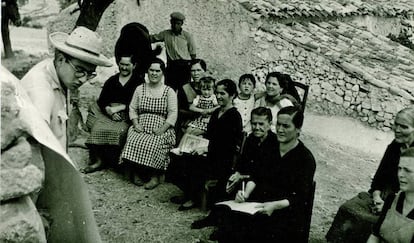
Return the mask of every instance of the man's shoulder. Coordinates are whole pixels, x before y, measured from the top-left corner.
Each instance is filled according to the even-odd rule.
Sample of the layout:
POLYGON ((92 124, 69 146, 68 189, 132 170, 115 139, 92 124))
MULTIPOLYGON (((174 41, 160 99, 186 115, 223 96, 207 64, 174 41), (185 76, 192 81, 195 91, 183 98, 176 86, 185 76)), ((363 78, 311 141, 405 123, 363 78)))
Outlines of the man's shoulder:
POLYGON ((24 75, 20 82, 24 88, 45 87, 43 86, 47 87, 51 86, 52 77, 51 77, 49 72, 48 69, 52 64, 53 66, 53 59, 45 59, 34 66, 24 75))

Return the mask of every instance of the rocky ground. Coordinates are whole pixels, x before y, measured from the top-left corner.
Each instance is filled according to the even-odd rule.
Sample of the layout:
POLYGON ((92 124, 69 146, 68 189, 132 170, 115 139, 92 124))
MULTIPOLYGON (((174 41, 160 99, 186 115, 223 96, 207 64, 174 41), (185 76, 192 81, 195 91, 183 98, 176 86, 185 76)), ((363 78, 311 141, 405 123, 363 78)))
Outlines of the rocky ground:
MULTIPOLYGON (((381 132, 365 126, 351 118, 318 115, 316 109, 308 109, 303 130, 302 139, 315 155, 317 162, 315 180, 317 184, 311 228, 310 242, 325 242, 324 237, 339 206, 345 201, 361 191, 368 189, 372 175, 386 146, 392 140, 392 134, 381 132)), ((147 191, 142 188, 137 187, 125 180, 122 175, 112 170, 106 170, 83 176, 89 187, 94 211, 102 238, 106 242, 208 242, 208 236, 212 229, 192 230, 188 228, 193 220, 203 216, 207 213, 197 209, 186 212, 177 212, 177 206, 169 202, 170 197, 181 192, 176 187, 168 183, 163 184, 152 191, 147 191)), ((16 58, 9 60, 2 60, 2 64, 14 72, 20 78, 28 68, 47 55, 46 31, 42 29, 29 29, 20 27, 11 29, 13 47, 16 51, 16 58)), ((86 149, 74 147, 69 152, 72 159, 81 167, 86 163, 88 158, 86 149)), ((86 95, 96 91, 87 92, 89 85, 86 89, 86 95)))

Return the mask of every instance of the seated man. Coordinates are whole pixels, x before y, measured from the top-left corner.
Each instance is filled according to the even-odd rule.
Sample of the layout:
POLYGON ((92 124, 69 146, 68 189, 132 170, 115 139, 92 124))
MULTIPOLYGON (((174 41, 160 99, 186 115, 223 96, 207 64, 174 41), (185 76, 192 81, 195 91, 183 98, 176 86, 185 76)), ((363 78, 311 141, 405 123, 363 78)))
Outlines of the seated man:
MULTIPOLYGON (((279 144, 273 151, 276 158, 261 161, 252 165, 250 171, 251 176, 247 183, 245 191, 239 191, 236 196, 236 202, 252 201, 262 203, 258 206, 260 210, 254 215, 238 213, 227 209, 223 215, 223 219, 219 224, 219 229, 212 235, 221 242, 304 242, 304 225, 306 214, 306 201, 312 193, 313 178, 316 166, 313 155, 298 138, 303 122, 303 114, 299 107, 284 107, 278 113, 276 130, 279 144)), ((257 129, 257 117, 252 117, 252 125, 253 131, 257 129)))

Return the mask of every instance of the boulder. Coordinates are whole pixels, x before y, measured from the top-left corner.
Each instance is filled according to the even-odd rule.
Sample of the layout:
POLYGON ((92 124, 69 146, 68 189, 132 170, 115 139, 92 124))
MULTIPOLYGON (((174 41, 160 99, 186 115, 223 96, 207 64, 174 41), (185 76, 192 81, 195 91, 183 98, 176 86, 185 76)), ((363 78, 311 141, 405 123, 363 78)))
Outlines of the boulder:
POLYGON ((23 168, 18 168, 0 169, 0 201, 3 201, 31 194, 31 193, 40 191, 42 185, 43 179, 43 175, 42 170, 31 164, 23 168))
POLYGON ((0 222, 0 242, 26 242, 41 243, 46 242, 46 239, 44 229, 41 218, 38 213, 35 206, 29 196, 25 196, 12 200, 10 200, 6 203, 0 205, 0 218, 2 219, 0 222))

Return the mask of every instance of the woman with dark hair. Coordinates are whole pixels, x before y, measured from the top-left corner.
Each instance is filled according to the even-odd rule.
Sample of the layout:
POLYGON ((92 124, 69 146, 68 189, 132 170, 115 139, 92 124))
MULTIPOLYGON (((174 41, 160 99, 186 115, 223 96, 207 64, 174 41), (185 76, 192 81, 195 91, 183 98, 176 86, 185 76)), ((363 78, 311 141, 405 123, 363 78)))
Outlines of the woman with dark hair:
POLYGON ((398 172, 398 164, 402 152, 409 148, 414 148, 414 107, 410 107, 400 110, 396 115, 393 128, 395 138, 388 146, 385 152, 372 181, 370 190, 367 192, 362 192, 353 198, 341 205, 325 238, 330 242, 340 243, 341 242, 365 242, 371 231, 373 224, 377 221, 379 212, 381 213, 384 203, 384 199, 389 195, 397 193, 399 189, 398 172))
MULTIPOLYGON (((218 229, 210 238, 224 242, 307 242, 305 224, 307 216, 306 205, 309 197, 313 192, 313 179, 316 167, 315 160, 311 152, 299 139, 300 131, 303 124, 303 113, 299 107, 283 107, 278 113, 277 134, 277 142, 267 148, 268 157, 253 161, 249 165, 247 173, 250 175, 245 186, 235 195, 235 203, 255 202, 257 211, 254 215, 221 208, 221 219, 218 229)), ((269 128, 269 121, 263 120, 257 120, 252 123, 256 132, 262 127, 261 121, 265 121, 266 127, 269 128)))
POLYGON ((220 107, 213 112, 210 119, 205 136, 209 141, 208 148, 196 148, 193 153, 182 160, 190 161, 186 167, 184 174, 189 175, 185 184, 182 188, 185 194, 187 201, 180 206, 179 210, 184 210, 192 208, 199 202, 201 191, 204 187, 206 180, 218 180, 217 186, 218 190, 215 197, 221 199, 226 196, 225 187, 227 180, 231 174, 233 157, 235 154, 240 143, 242 134, 242 124, 241 117, 237 109, 233 107, 232 101, 237 93, 237 87, 233 80, 227 79, 217 82, 215 93, 220 107))
POLYGON ((409 148, 401 154, 398 166, 398 170, 399 192, 396 194, 391 194, 386 200, 381 214, 377 222, 373 228, 373 232, 368 239, 367 243, 394 242, 403 242, 405 243, 414 242, 414 148, 409 148))
POLYGON ((89 149, 90 164, 82 171, 86 173, 90 173, 101 169, 105 164, 112 163, 116 164, 122 149, 125 143, 127 131, 130 124, 128 113, 128 106, 131 100, 134 91, 141 81, 134 74, 134 70, 136 66, 136 59, 134 55, 126 54, 121 54, 118 62, 119 72, 108 79, 105 83, 97 102, 92 104, 89 110, 88 118, 86 124, 91 134, 85 143, 89 149))
POLYGON ((285 94, 290 95, 297 101, 300 102, 301 100, 297 90, 296 89, 293 84, 293 81, 289 74, 278 73, 280 74, 276 75, 278 80, 280 80, 280 83, 282 90, 281 94, 285 94))
POLYGON ((293 106, 298 104, 297 100, 290 95, 286 94, 282 94, 283 88, 282 88, 285 84, 285 80, 281 78, 281 74, 277 72, 270 72, 266 77, 265 83, 266 91, 265 95, 256 101, 255 107, 265 107, 269 108, 272 112, 273 119, 271 127, 272 132, 275 132, 276 127, 277 115, 278 112, 281 108, 289 106, 293 106))
POLYGON ((126 144, 121 156, 124 161, 135 167, 133 178, 133 183, 140 186, 144 185, 142 176, 146 176, 151 179, 145 184, 145 189, 152 189, 160 184, 160 178, 162 178, 169 164, 169 158, 168 153, 175 143, 175 133, 173 128, 177 118, 177 98, 173 89, 165 85, 163 81, 165 69, 165 63, 161 60, 155 57, 151 62, 148 72, 148 81, 138 87, 135 91, 129 107, 129 115, 133 125, 129 128, 126 144))

